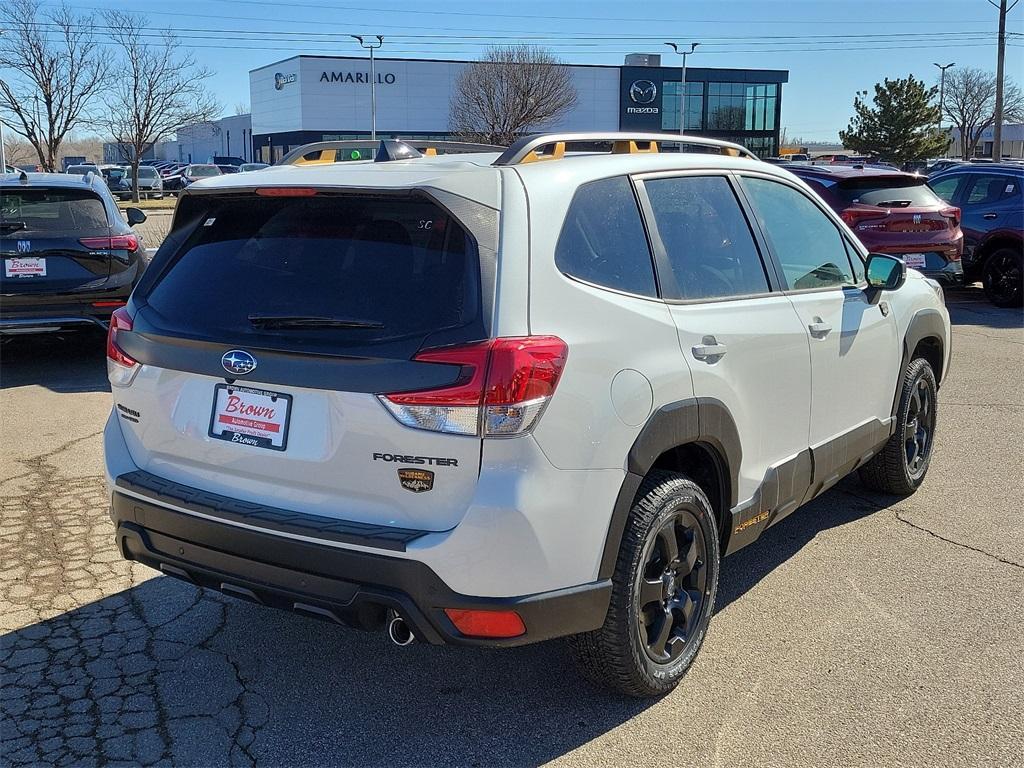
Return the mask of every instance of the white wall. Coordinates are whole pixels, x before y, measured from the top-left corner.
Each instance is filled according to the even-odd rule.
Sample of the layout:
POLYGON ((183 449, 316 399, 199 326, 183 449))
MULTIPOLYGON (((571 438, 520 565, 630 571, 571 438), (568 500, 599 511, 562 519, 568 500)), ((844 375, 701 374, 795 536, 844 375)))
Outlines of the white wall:
MULTIPOLYGON (((296 57, 250 72, 250 96, 254 132, 260 134, 302 130, 370 132, 369 59, 296 57), (275 88, 275 76, 279 74, 287 78, 295 74, 296 82, 283 82, 280 89, 275 88)), ((459 74, 466 65, 462 62, 407 60, 377 60, 377 131, 383 133, 421 132, 439 133, 448 132, 449 105, 459 74)), ((616 130, 618 126, 619 69, 615 67, 570 67, 578 94, 577 106, 562 119, 548 128, 572 130, 616 130)))

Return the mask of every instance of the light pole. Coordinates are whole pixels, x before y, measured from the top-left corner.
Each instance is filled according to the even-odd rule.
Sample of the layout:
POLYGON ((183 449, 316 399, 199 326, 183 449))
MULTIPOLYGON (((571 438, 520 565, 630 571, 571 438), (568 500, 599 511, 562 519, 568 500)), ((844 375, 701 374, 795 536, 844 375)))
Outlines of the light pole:
POLYGON ((944 106, 944 81, 946 70, 956 65, 952 62, 945 65, 941 65, 937 63, 933 63, 936 67, 940 69, 940 105, 939 126, 940 132, 942 127, 942 117, 944 106))
POLYGON ((679 130, 680 134, 685 133, 686 95, 686 62, 687 56, 693 53, 700 43, 696 42, 692 42, 688 51, 680 48, 679 45, 673 42, 666 42, 665 44, 673 49, 676 53, 680 54, 682 59, 680 89, 680 126, 679 130))
POLYGON ((356 39, 363 48, 369 50, 370 54, 370 74, 371 96, 371 141, 376 143, 376 107, 375 88, 376 84, 374 60, 374 51, 382 46, 383 42, 383 37, 379 35, 375 36, 378 42, 376 44, 365 41, 363 37, 358 35, 350 35, 352 38, 356 39))

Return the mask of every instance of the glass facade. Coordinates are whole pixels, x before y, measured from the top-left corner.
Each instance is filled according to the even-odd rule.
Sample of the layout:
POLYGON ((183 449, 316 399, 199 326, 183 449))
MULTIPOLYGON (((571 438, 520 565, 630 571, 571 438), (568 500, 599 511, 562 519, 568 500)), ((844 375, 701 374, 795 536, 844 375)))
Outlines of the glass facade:
POLYGON ((706 129, 711 130, 744 130, 749 131, 774 130, 776 123, 778 84, 732 83, 710 82, 708 86, 707 115, 706 129))
MULTIPOLYGON (((680 128, 680 82, 665 81, 663 85, 662 118, 662 130, 678 132, 680 128)), ((686 82, 686 113, 685 130, 701 130, 703 122, 703 106, 704 82, 686 82)))

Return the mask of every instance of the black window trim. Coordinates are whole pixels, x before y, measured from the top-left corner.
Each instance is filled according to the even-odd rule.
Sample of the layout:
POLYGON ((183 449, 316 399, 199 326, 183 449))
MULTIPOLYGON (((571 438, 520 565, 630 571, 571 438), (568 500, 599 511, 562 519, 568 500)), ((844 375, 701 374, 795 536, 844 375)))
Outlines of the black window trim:
POLYGON ((752 219, 752 211, 737 184, 732 170, 718 168, 671 170, 633 174, 632 178, 640 201, 641 211, 654 253, 656 275, 659 286, 668 286, 670 290, 661 292, 661 301, 671 305, 694 305, 746 300, 767 297, 781 292, 782 286, 775 263, 766 258, 766 244, 760 231, 752 219), (688 299, 665 296, 669 292, 675 296, 681 296, 682 292, 676 280, 667 252, 658 232, 655 215, 644 182, 663 178, 708 177, 713 176, 725 178, 736 199, 738 207, 745 219, 768 283, 768 290, 755 293, 717 297, 688 299))
POLYGON ((552 257, 552 262, 557 272, 571 281, 599 290, 616 294, 622 296, 660 303, 664 301, 661 281, 658 271, 651 231, 648 227, 637 185, 629 173, 617 173, 588 180, 577 185, 571 197, 561 222, 552 257), (573 204, 579 192, 584 186, 594 183, 623 177, 631 187, 639 218, 645 235, 654 281, 655 295, 639 294, 587 280, 564 270, 559 265, 557 251, 560 239, 573 204))
MULTIPOLYGON (((846 227, 835 211, 808 195, 806 190, 786 179, 772 174, 745 170, 734 172, 739 186, 743 191, 744 197, 750 207, 755 228, 760 232, 761 228, 743 185, 744 178, 759 178, 785 185, 802 195, 820 210, 828 218, 835 228, 849 260, 848 248, 850 241, 846 233, 846 227)), ((834 291, 863 290, 867 288, 866 279, 855 284, 796 289, 790 288, 783 278, 782 265, 763 232, 761 232, 768 254, 781 282, 780 292, 787 295, 798 295, 834 291)), ((866 262, 863 257, 862 248, 854 248, 865 263, 866 273, 866 262)), ((850 262, 851 271, 856 278, 856 272, 850 262)))

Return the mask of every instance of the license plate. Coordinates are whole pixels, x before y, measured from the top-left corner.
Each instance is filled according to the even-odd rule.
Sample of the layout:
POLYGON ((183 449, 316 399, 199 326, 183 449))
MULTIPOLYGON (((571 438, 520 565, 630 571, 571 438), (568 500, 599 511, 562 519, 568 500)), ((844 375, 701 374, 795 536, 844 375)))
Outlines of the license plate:
POLYGON ((292 396, 285 394, 225 384, 217 384, 215 390, 209 433, 210 437, 244 445, 282 451, 286 449, 292 396))
POLYGON ((910 254, 903 254, 902 257, 907 267, 916 268, 926 267, 926 254, 922 253, 912 253, 910 254))
POLYGON ((46 275, 46 258, 9 258, 4 260, 5 277, 10 278, 23 278, 40 277, 46 275))

